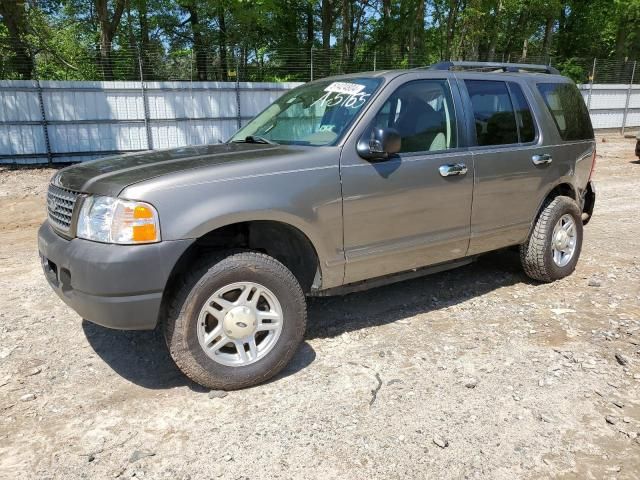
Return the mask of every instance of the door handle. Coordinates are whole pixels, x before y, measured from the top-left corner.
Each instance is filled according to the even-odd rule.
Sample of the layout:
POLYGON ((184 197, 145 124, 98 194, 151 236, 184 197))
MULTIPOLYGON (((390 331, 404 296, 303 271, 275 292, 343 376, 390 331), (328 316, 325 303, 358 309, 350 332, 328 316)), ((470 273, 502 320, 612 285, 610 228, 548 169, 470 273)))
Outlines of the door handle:
POLYGON ((533 164, 537 165, 548 164, 552 162, 552 156, 549 154, 537 154, 532 156, 532 160, 533 164))
POLYGON ((465 175, 468 170, 466 165, 461 163, 455 164, 449 164, 441 165, 439 168, 440 175, 444 177, 459 175, 465 175))

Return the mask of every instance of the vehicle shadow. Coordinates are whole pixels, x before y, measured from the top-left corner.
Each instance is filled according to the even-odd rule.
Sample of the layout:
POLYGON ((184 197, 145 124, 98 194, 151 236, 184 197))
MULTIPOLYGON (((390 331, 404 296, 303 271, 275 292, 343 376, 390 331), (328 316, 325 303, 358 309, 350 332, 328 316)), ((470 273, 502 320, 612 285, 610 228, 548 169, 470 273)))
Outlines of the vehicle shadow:
POLYGON ((101 359, 120 376, 138 385, 152 389, 166 389, 184 386, 188 386, 196 391, 205 389, 187 379, 179 370, 170 357, 161 334, 157 331, 124 331, 111 329, 83 320, 82 327, 88 342, 101 359))
MULTIPOLYGON (((88 342, 101 359, 116 373, 127 380, 137 385, 150 389, 168 389, 186 386, 196 392, 206 392, 210 390, 189 380, 177 367, 169 355, 165 342, 159 329, 152 331, 125 331, 109 329, 83 320, 82 327, 88 342)), ((291 375, 307 367, 315 358, 315 351, 306 341, 298 350, 290 363, 274 380, 291 375)))
POLYGON ((314 297, 309 299, 307 339, 336 337, 344 333, 374 326, 383 325, 419 314, 437 310, 457 304, 500 288, 518 283, 532 283, 521 269, 518 251, 506 249, 482 256, 475 263, 455 269, 340 297, 314 297))
MULTIPOLYGON (((509 249, 487 254, 473 264, 452 270, 365 291, 337 297, 312 297, 308 299, 308 326, 305 339, 328 338, 335 337, 347 332, 385 324, 460 303, 502 287, 529 281, 521 269, 517 252, 509 249)), ((137 385, 151 389, 168 389, 185 386, 197 392, 205 392, 209 390, 192 382, 180 372, 170 357, 160 331, 122 331, 105 328, 84 320, 81 326, 89 343, 102 360, 119 375, 137 385)), ((304 342, 288 366, 269 382, 276 381, 303 370, 315 360, 316 353, 308 342, 304 342)))

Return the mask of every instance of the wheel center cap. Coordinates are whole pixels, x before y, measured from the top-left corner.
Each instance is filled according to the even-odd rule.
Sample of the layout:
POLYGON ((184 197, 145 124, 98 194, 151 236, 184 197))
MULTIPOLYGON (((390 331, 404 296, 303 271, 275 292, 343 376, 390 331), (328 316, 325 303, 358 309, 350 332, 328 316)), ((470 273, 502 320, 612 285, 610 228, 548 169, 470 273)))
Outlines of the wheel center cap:
POLYGON ((223 322, 223 327, 226 334, 233 339, 239 339, 247 337, 255 332, 257 321, 256 317, 251 308, 244 306, 239 306, 231 309, 225 316, 223 322))
POLYGON ((568 236, 566 232, 564 231, 559 231, 556 235, 555 243, 557 248, 559 249, 563 249, 567 247, 568 243, 568 236))

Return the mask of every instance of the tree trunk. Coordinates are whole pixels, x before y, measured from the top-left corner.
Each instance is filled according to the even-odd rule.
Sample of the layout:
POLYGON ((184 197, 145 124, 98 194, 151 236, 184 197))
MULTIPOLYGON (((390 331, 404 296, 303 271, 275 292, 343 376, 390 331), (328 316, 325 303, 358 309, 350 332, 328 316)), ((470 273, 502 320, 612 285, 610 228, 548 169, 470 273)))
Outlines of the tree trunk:
POLYGON ((545 29, 543 41, 543 46, 542 51, 543 57, 548 58, 549 54, 552 36, 553 26, 555 22, 553 15, 549 14, 546 19, 545 29))
POLYGON ((382 38, 383 42, 382 47, 382 59, 377 61, 381 66, 382 69, 389 67, 392 58, 391 47, 393 42, 392 35, 391 14, 392 16, 391 4, 391 0, 383 0, 382 5, 382 11, 383 15, 382 22, 382 38))
POLYGON ((478 61, 479 59, 479 51, 480 47, 478 39, 474 39, 471 43, 470 47, 469 47, 466 55, 466 59, 472 61, 478 61))
POLYGON ((148 15, 148 11, 147 0, 138 0, 138 7, 140 30, 140 43, 141 47, 145 52, 148 50, 150 42, 149 31, 148 15))
POLYGON ((227 35, 225 17, 225 12, 223 7, 219 7, 217 13, 219 28, 219 50, 220 68, 222 81, 228 81, 227 49, 227 35))
POLYGON ((512 48, 514 38, 521 32, 522 26, 524 22, 525 16, 524 10, 521 10, 516 21, 515 28, 512 27, 512 23, 507 30, 507 41, 505 49, 506 54, 508 55, 508 59, 512 58, 511 57, 511 46, 512 48))
POLYGON ((139 39, 141 61, 143 66, 143 72, 152 70, 152 64, 150 54, 150 42, 148 18, 148 11, 147 0, 138 0, 137 3, 139 19, 140 33, 140 41, 139 39))
POLYGON ((113 14, 111 15, 108 8, 108 0, 95 0, 95 5, 100 31, 100 64, 103 74, 104 80, 113 80, 113 67, 111 54, 112 50, 112 43, 119 26, 126 2, 126 0, 116 0, 113 14))
POLYGON ((456 26, 456 20, 458 8, 458 0, 449 0, 449 10, 447 19, 446 32, 445 59, 450 61, 452 53, 452 47, 455 34, 456 26))
POLYGON ((421 46, 417 45, 421 42, 424 29, 425 0, 418 0, 413 25, 410 31, 409 42, 408 63, 410 69, 415 65, 415 55, 421 46))
POLYGON ((391 15, 391 0, 383 0, 383 15, 385 19, 390 19, 391 15))
POLYGON ((309 0, 307 4, 306 15, 306 25, 307 31, 306 36, 307 46, 307 50, 310 51, 313 46, 314 38, 314 20, 313 1, 309 0))
POLYGON ((628 31, 630 27, 630 23, 626 22, 624 17, 619 19, 619 22, 616 35, 615 55, 616 60, 625 60, 626 56, 627 38, 628 31))
POLYGON ((332 9, 331 0, 322 0, 321 12, 322 22, 322 45, 323 49, 328 53, 330 49, 330 38, 333 22, 332 13, 332 9))
POLYGON ((489 45, 487 57, 487 61, 491 62, 494 61, 497 44, 500 30, 498 21, 500 17, 503 4, 503 0, 499 0, 497 5, 495 14, 493 20, 492 34, 489 45))
POLYGON ((147 0, 138 0, 138 6, 140 29, 140 45, 145 57, 149 54, 150 38, 149 34, 148 11, 147 0))
POLYGON ((523 62, 526 61, 528 50, 529 39, 530 38, 526 37, 523 42, 523 45, 521 59, 523 62))
POLYGON ((351 0, 342 0, 342 36, 341 49, 342 69, 342 73, 347 73, 349 66, 350 51, 351 39, 351 25, 352 27, 350 5, 351 7, 351 0))
POLYGON ((195 2, 185 7, 189 14, 189 22, 191 26, 193 37, 193 47, 195 56, 197 77, 199 81, 206 81, 208 78, 206 49, 204 39, 202 34, 198 11, 195 2))
POLYGON ((34 60, 32 54, 23 38, 26 31, 26 20, 25 15, 24 2, 13 0, 0 0, 0 12, 9 34, 9 45, 15 56, 10 63, 21 78, 26 80, 33 78, 34 68, 34 60))
MULTIPOLYGON (((314 17, 313 4, 312 0, 307 0, 306 11, 306 52, 307 62, 309 65, 309 69, 312 62, 312 51, 314 44, 314 17)), ((311 77, 311 70, 310 71, 310 79, 311 77)))
POLYGON ((321 9, 322 46, 323 52, 322 62, 324 63, 324 75, 329 75, 331 71, 330 50, 330 40, 333 23, 332 0, 322 0, 321 9))
POLYGON ((349 65, 353 65, 362 26, 365 21, 365 7, 366 1, 362 3, 360 10, 355 4, 351 4, 350 40, 348 62, 349 60, 349 65))

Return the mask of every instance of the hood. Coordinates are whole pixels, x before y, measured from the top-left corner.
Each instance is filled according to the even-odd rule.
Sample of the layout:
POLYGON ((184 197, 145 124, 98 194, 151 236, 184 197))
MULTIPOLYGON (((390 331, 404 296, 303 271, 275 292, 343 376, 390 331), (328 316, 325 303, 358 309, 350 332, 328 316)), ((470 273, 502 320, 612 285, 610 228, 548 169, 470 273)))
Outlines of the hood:
POLYGON ((142 181, 181 171, 237 162, 249 161, 281 154, 293 151, 290 147, 278 145, 238 143, 222 144, 183 147, 172 149, 114 156, 74 165, 63 169, 54 176, 54 183, 64 188, 75 191, 103 195, 116 196, 126 187, 142 181))

